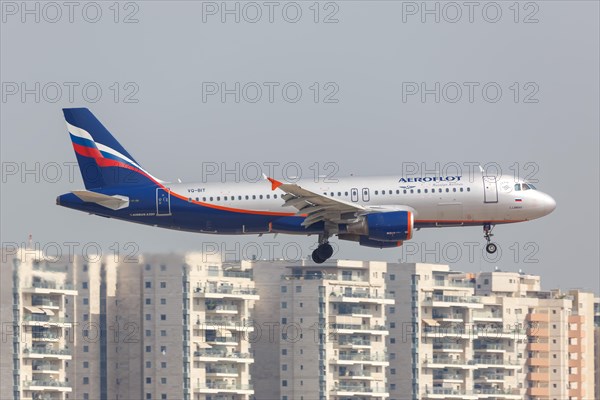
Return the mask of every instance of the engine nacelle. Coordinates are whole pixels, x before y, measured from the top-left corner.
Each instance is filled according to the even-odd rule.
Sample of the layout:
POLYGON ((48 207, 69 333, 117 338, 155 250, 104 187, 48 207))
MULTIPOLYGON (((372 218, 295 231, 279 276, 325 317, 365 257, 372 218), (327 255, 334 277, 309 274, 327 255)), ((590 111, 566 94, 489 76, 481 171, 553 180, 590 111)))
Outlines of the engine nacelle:
POLYGON ((384 248, 388 248, 397 247, 401 246, 403 242, 401 241, 383 241, 373 240, 363 236, 361 236, 359 240, 359 244, 362 246, 377 248, 383 249, 384 248))
POLYGON ((347 233, 361 236, 372 241, 385 242, 397 242, 411 239, 414 226, 414 217, 412 212, 408 211, 391 211, 385 212, 367 214, 362 217, 360 221, 347 225, 346 229, 347 233))

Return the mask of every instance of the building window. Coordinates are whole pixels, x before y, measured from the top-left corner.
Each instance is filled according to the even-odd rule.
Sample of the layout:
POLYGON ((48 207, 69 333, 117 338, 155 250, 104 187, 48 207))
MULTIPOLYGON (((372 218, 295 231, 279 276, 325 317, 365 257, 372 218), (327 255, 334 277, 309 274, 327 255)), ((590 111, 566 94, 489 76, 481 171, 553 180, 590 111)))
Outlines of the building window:
POLYGON ((163 377, 162 379, 161 377, 161 384, 167 384, 167 378, 163 377))
POLYGON ((149 321, 151 320, 151 314, 146 314, 145 317, 146 320, 149 321))
POLYGON ((281 286, 281 293, 286 293, 287 291, 287 287, 285 286, 281 286))
POLYGON ((165 298, 161 298, 161 305, 166 305, 167 303, 165 298))
POLYGON ((166 369, 167 367, 167 362, 161 362, 161 368, 166 369))
POLYGON ((151 305, 151 300, 152 299, 148 298, 146 299, 145 300, 145 304, 147 305, 151 305))
POLYGON ((287 387, 288 385, 288 384, 287 380, 282 380, 282 385, 283 387, 287 387))
POLYGON ((302 286, 296 286, 295 290, 297 294, 298 293, 302 292, 302 286))
POLYGON ((284 309, 288 308, 287 307, 287 302, 282 302, 281 304, 281 308, 284 309))
POLYGON ((395 274, 390 274, 389 277, 391 281, 394 281, 395 279, 395 274))
POLYGON ((85 345, 83 347, 83 352, 88 353, 89 351, 89 346, 85 345))
POLYGON ((287 356, 287 349, 282 349, 281 352, 281 354, 285 356, 286 354, 287 356))
POLYGON ((150 361, 146 361, 146 368, 151 368, 151 362, 150 361))
POLYGON ((88 282, 82 282, 82 289, 88 289, 88 282))
POLYGON ((151 335, 151 330, 146 330, 145 333, 147 337, 150 337, 151 335))
POLYGON ((166 330, 161 330, 160 335, 161 333, 161 337, 166 337, 167 335, 167 334, 166 330))
POLYGON ((167 394, 161 394, 161 399, 163 400, 167 400, 167 394))
MULTIPOLYGON (((152 398, 152 397, 151 393, 146 393, 146 400, 151 400, 152 398)), ((148 380, 150 378, 147 378, 147 383, 149 383, 148 380)))
POLYGON ((160 282, 160 288, 164 289, 165 287, 166 289, 166 282, 160 282))
POLYGON ((287 318, 283 317, 281 319, 281 324, 283 325, 287 324, 287 318))
POLYGON ((83 384, 85 385, 89 384, 89 377, 83 377, 83 384))
POLYGON ((151 352, 151 346, 146 346, 145 351, 147 352, 151 352))
POLYGON ((85 369, 89 368, 89 363, 88 361, 84 361, 83 364, 83 368, 85 369))
POLYGON ((146 380, 146 384, 151 384, 152 380, 151 377, 147 377, 146 380))
POLYGON ((160 318, 161 318, 162 321, 166 321, 167 317, 166 314, 161 314, 160 318))
POLYGON ((89 299, 87 298, 83 298, 83 305, 89 305, 89 299))
POLYGON ((160 264, 160 270, 164 272, 165 270, 166 272, 166 265, 162 264, 161 266, 160 264))
POLYGON ((282 371, 287 371, 288 367, 287 369, 287 364, 282 364, 282 371))

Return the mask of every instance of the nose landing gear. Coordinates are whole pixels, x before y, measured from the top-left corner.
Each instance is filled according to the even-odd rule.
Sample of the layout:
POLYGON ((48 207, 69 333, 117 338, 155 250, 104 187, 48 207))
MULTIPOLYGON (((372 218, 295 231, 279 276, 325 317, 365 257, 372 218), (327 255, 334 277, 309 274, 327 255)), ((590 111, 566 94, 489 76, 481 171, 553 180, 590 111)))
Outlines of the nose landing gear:
POLYGON ((328 236, 324 235, 320 235, 319 240, 319 244, 317 248, 312 252, 312 259, 315 263, 320 264, 324 262, 328 259, 333 255, 333 247, 329 244, 328 240, 328 236))
POLYGON ((484 232, 484 237, 487 241, 486 248, 487 253, 492 254, 494 254, 497 250, 497 246, 496 244, 491 242, 491 237, 494 235, 490 232, 492 232, 493 228, 494 227, 489 224, 484 224, 483 228, 484 232))

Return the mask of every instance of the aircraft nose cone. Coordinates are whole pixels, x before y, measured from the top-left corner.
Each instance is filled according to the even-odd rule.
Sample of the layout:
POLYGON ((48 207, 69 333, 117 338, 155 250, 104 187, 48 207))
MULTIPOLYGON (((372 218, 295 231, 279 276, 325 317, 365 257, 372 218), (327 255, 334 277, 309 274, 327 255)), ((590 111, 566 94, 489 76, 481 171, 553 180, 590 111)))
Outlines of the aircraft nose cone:
POLYGON ((556 206, 556 202, 551 196, 547 195, 545 195, 543 206, 546 213, 547 214, 549 214, 555 210, 556 206))

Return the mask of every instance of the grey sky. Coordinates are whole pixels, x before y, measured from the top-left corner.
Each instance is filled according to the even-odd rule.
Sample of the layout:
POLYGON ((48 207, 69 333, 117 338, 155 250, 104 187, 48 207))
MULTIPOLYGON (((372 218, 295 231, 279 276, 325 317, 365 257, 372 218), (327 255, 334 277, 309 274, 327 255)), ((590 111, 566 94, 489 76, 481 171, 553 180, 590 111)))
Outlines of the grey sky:
MULTIPOLYGON (((109 243, 136 241, 141 251, 163 252, 202 249, 202 243, 227 243, 228 249, 255 241, 265 254, 272 245, 297 242, 307 256, 315 239, 287 236, 233 237, 174 232, 100 218, 57 207, 55 196, 83 186, 78 171, 72 184, 64 167, 57 183, 9 174, 14 166, 31 168, 76 161, 62 117, 61 107, 88 106, 147 171, 163 179, 201 180, 203 162, 227 163, 298 162, 305 176, 312 174, 311 165, 335 162, 339 176, 401 174, 403 162, 425 163, 432 170, 435 163, 495 162, 508 174, 510 166, 519 163, 522 176, 534 170, 523 168, 528 161, 536 164, 537 186, 557 199, 557 211, 542 220, 495 228, 496 240, 504 251, 499 262, 488 262, 481 257, 483 239, 480 227, 417 231, 413 239, 416 255, 404 259, 446 262, 456 257, 449 243, 456 243, 463 253, 453 265, 458 270, 475 271, 499 268, 542 274, 544 287, 582 287, 599 292, 599 48, 599 3, 594 1, 522 3, 516 16, 513 2, 477 3, 471 24, 466 6, 458 23, 449 23, 456 10, 442 8, 440 24, 410 13, 423 3, 346 1, 322 4, 316 24, 313 2, 298 2, 303 15, 297 23, 287 22, 281 13, 286 3, 276 3, 271 24, 266 6, 258 23, 220 21, 220 15, 202 14, 216 3, 151 1, 120 9, 117 24, 111 2, 99 3, 103 13, 98 23, 88 23, 82 15, 85 2, 76 7, 70 24, 67 8, 55 24, 44 20, 55 18, 54 10, 40 8, 40 23, 28 14, 21 23, 21 3, 3 2, 1 37, 1 152, 3 168, 1 195, 2 242, 24 242, 30 232, 37 243, 98 242, 108 251, 109 243), (255 95, 250 90, 237 104, 229 94, 224 104, 216 94, 203 101, 203 82, 258 83, 264 96, 254 104, 246 100, 255 95), (432 96, 407 95, 410 82, 447 85, 437 104, 432 96), (303 90, 296 104, 284 99, 280 88, 292 81, 303 90), (85 100, 81 87, 94 81, 103 92, 96 104, 85 100), (502 88, 502 97, 495 103, 481 93, 483 85, 502 88), (15 87, 34 88, 40 82, 39 103, 32 94, 13 93, 15 87), (278 82, 272 104, 264 82, 278 82), (477 256, 470 260, 467 242, 478 242, 477 256), (77 82, 71 103, 65 82, 77 82), (498 23, 488 22, 498 8, 503 12, 498 23), (132 13, 139 23, 123 23, 123 18, 132 13), (454 103, 456 85, 462 88, 462 97, 454 103), (473 102, 468 100, 468 84, 475 88, 473 102), (325 102, 325 95, 334 93, 337 103, 325 102), (64 92, 56 99, 54 81, 64 92), (522 262, 539 247, 530 264, 522 262), (322 23, 328 14, 338 23, 322 23), (314 82, 318 82, 319 92, 316 102, 314 82), (537 19, 538 23, 524 23, 525 18, 537 19), (137 103, 125 102, 128 93, 137 103)), ((397 260, 405 250, 373 250, 342 241, 339 258, 397 260)), ((294 18, 296 7, 287 6, 286 18, 294 18)), ((246 9, 245 19, 253 18, 255 10, 246 9)))

